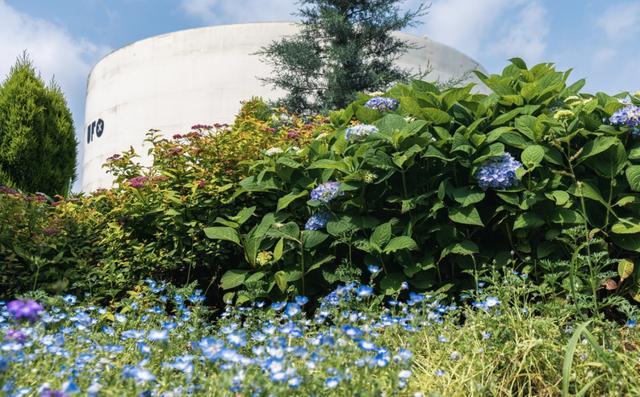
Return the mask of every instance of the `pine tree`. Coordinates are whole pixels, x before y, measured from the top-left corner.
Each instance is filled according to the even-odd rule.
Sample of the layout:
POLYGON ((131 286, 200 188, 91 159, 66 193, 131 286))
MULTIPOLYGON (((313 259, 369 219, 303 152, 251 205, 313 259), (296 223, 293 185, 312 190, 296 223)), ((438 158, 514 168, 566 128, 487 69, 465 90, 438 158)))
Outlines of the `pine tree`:
POLYGON ((399 6, 400 0, 300 0, 301 8, 297 15, 301 17, 301 30, 297 35, 274 42, 261 50, 260 54, 274 69, 273 75, 262 80, 268 84, 288 92, 283 103, 293 111, 334 109, 343 107, 355 99, 358 92, 384 90, 395 82, 404 81, 410 77, 411 73, 396 66, 393 62, 413 46, 390 33, 417 24, 417 18, 425 13, 426 7, 422 4, 415 10, 402 12, 399 6))
POLYGON ((77 144, 72 116, 60 87, 53 81, 48 87, 37 73, 31 61, 25 54, 19 58, 6 79, 0 86, 0 184, 12 185, 27 192, 41 192, 49 194, 67 194, 75 175, 77 152, 77 144))

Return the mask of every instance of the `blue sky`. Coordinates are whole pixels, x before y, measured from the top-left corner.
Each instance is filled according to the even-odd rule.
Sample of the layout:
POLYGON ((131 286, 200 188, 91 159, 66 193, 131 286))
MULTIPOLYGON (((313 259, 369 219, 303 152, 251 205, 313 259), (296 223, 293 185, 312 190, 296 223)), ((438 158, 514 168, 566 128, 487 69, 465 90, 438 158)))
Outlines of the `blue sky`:
MULTIPOLYGON (((560 69, 574 68, 573 79, 587 77, 587 90, 613 93, 640 90, 640 42, 635 39, 640 31, 640 0, 432 0, 429 13, 422 18, 423 25, 408 29, 409 33, 426 36, 461 50, 475 59, 490 72, 499 72, 510 57, 519 56, 531 64, 539 62, 555 62, 560 69)), ((218 24, 265 21, 295 21, 291 14, 297 8, 295 0, 0 0, 0 77, 4 77, 19 54, 26 49, 47 81, 53 75, 65 91, 78 128, 84 124, 83 116, 86 79, 91 67, 108 52, 140 39, 172 31, 218 24)), ((419 4, 420 0, 405 0, 402 7, 411 8, 419 4)))

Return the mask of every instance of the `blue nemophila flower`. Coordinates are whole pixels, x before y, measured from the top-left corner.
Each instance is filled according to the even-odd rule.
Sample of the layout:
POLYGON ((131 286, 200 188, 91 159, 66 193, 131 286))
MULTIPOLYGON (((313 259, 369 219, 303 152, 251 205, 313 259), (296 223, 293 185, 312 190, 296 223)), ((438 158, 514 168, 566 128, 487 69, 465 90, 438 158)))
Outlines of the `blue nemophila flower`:
POLYGON ((1 355, 0 357, 0 372, 4 372, 8 369, 9 365, 9 361, 3 357, 1 355))
POLYGON ((364 340, 360 340, 358 344, 359 348, 365 351, 373 351, 377 349, 376 345, 373 343, 369 341, 362 339, 364 340))
POLYGON ((435 371, 435 375, 440 377, 445 375, 447 373, 444 370, 440 369, 439 369, 435 371))
POLYGON ((297 388, 301 385, 302 381, 302 378, 299 376, 295 376, 291 378, 290 378, 287 383, 291 388, 297 388))
POLYGON ((156 378, 150 371, 144 368, 140 367, 135 367, 130 365, 126 365, 123 370, 122 375, 125 379, 129 379, 129 378, 133 379, 138 383, 144 383, 156 380, 156 378))
POLYGON ((317 200, 326 204, 327 204, 337 197, 342 194, 340 190, 341 184, 338 182, 333 181, 329 181, 321 184, 311 191, 310 196, 312 200, 317 200))
POLYGON ((631 128, 634 136, 640 136, 640 107, 632 105, 630 105, 618 110, 611 116, 609 120, 612 124, 617 125, 625 125, 631 128))
POLYGON ((326 211, 321 211, 312 215, 307 221, 305 225, 305 230, 320 230, 324 228, 332 215, 326 211))
POLYGON ((274 302, 271 304, 271 308, 277 311, 279 311, 283 309, 286 305, 288 303, 284 302, 274 302))
POLYGON ((350 127, 346 129, 345 137, 347 141, 357 141, 365 139, 366 137, 379 131, 377 127, 372 125, 364 124, 359 124, 350 127))
POLYGON ((368 265, 367 267, 368 271, 372 274, 376 274, 380 271, 380 267, 376 265, 368 265))
POLYGON ((309 298, 305 296, 301 296, 299 295, 295 297, 295 300, 298 305, 303 306, 307 303, 308 303, 309 299, 309 298))
POLYGON ((500 304, 500 302, 498 298, 493 296, 490 296, 486 298, 486 306, 490 308, 493 307, 494 307, 500 304))
POLYGON ((395 111, 397 108, 399 103, 398 100, 391 98, 379 97, 375 97, 370 99, 365 103, 365 107, 383 112, 388 111, 395 111))
POLYGON ((363 285, 356 289, 356 295, 360 298, 366 298, 370 297, 373 293, 373 288, 369 286, 363 285))
POLYGON ((325 386, 330 389, 334 389, 335 388, 339 385, 340 379, 337 377, 330 377, 325 380, 325 386))
POLYGON ((301 313, 301 306, 296 303, 288 303, 285 308, 284 312, 285 316, 289 317, 293 317, 300 313, 301 313))
POLYGON ((409 370, 403 370, 399 372, 398 377, 403 380, 406 380, 410 378, 412 374, 413 373, 409 370))
POLYGON ((491 159, 486 162, 480 167, 475 176, 479 186, 485 191, 489 188, 500 189, 506 189, 518 185, 518 180, 516 176, 516 170, 522 167, 521 163, 513 158, 510 153, 504 153, 502 156, 491 159))
POLYGON ((167 341, 169 338, 169 334, 167 330, 152 330, 150 331, 149 332, 148 337, 147 337, 149 341, 167 341))
POLYGON ((102 385, 96 382, 95 382, 91 384, 87 390, 87 394, 91 397, 96 397, 102 388, 102 385))
POLYGON ((179 356, 175 358, 173 362, 166 364, 167 368, 168 367, 187 374, 192 374, 194 367, 192 362, 195 356, 189 355, 185 355, 183 356, 179 356))
MULTIPOLYGON (((636 327, 637 323, 635 319, 629 319, 626 323, 626 327, 631 328, 632 328, 636 327)), ((0 369, 1 371, 1 367, 0 369)))
POLYGON ((74 295, 68 294, 64 296, 63 295, 63 299, 67 304, 71 305, 75 305, 77 299, 74 295))
POLYGON ((247 342, 246 340, 246 336, 244 332, 236 332, 229 334, 227 337, 227 341, 234 346, 239 347, 241 347, 246 346, 247 342))

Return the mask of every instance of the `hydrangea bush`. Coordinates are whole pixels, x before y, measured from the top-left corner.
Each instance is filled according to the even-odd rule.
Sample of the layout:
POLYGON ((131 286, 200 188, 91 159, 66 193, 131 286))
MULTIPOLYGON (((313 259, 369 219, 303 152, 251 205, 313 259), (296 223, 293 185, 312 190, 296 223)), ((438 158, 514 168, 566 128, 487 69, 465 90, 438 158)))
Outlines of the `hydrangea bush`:
MULTIPOLYGON (((303 286, 309 291, 325 291, 345 277, 360 274, 367 265, 380 266, 383 275, 377 287, 388 294, 400 289, 405 280, 415 289, 471 285, 479 263, 504 264, 512 260, 520 262, 568 258, 587 253, 587 245, 599 244, 589 249, 607 250, 613 259, 626 259, 633 265, 640 248, 640 200, 640 143, 636 139, 638 97, 626 94, 615 96, 580 93, 584 80, 567 85, 568 73, 556 71, 550 63, 529 68, 517 58, 500 75, 478 75, 492 93, 476 94, 471 86, 442 90, 424 81, 395 87, 380 97, 364 96, 346 108, 330 115, 334 133, 317 133, 311 143, 299 152, 287 152, 253 162, 251 175, 243 180, 236 196, 249 195, 262 203, 274 203, 268 213, 256 211, 247 225, 259 223, 264 226, 249 247, 236 237, 230 238, 244 248, 273 253, 272 260, 258 267, 250 263, 233 270, 234 282, 222 286, 232 293, 244 294, 247 279, 255 293, 255 280, 260 280, 267 293, 300 291, 303 286), (565 231, 578 226, 584 230, 581 244, 569 244, 565 231)), ((618 285, 632 285, 635 276, 626 275, 618 285)), ((238 233, 228 227, 228 236, 238 233)), ((543 269, 531 276, 542 277, 543 269)), ((211 234, 215 240, 225 237, 211 234)))

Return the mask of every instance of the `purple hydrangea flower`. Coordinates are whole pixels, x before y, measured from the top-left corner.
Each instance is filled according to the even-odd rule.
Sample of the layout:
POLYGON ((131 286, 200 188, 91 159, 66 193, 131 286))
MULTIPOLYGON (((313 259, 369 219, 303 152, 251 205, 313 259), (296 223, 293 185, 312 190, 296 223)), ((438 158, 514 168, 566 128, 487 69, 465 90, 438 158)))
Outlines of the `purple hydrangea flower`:
POLYGON ((510 153, 505 153, 500 157, 492 159, 484 163, 479 169, 475 176, 479 186, 485 191, 489 188, 500 189, 505 189, 517 185, 518 181, 516 175, 516 170, 522 167, 521 163, 513 158, 510 153))
POLYGON ((398 100, 391 98, 375 97, 370 99, 365 103, 365 107, 383 112, 388 111, 395 111, 397 108, 399 103, 398 100))
POLYGON ((341 194, 340 189, 341 184, 339 182, 332 181, 321 184, 311 191, 310 195, 311 199, 320 201, 328 204, 332 200, 341 194))
POLYGON ((40 315, 45 309, 38 303, 32 300, 15 300, 8 303, 7 308, 9 312, 14 318, 14 319, 19 321, 23 320, 27 320, 30 322, 34 322, 38 320, 40 315))
POLYGON ((617 125, 625 125, 631 128, 633 136, 640 136, 640 107, 632 105, 630 105, 618 110, 611 116, 609 120, 612 124, 617 125))
POLYGON ((379 131, 377 127, 372 125, 364 124, 358 124, 347 128, 345 137, 347 141, 356 141, 361 140, 365 138, 371 134, 376 133, 379 131))
POLYGON ((330 218, 330 212, 323 211, 314 214, 308 219, 305 225, 305 230, 319 230, 324 228, 330 218))

